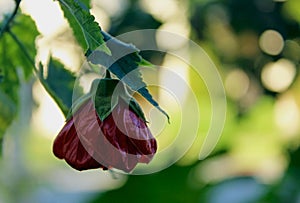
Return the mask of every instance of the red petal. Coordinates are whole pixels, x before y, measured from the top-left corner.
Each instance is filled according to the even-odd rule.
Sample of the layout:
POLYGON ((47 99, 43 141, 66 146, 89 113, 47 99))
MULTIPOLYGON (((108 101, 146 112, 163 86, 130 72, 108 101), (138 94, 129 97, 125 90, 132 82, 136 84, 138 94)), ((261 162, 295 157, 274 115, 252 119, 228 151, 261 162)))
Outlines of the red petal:
POLYGON ((112 167, 123 170, 127 172, 131 171, 139 162, 144 163, 149 163, 155 154, 157 147, 156 141, 147 126, 145 122, 129 109, 127 104, 120 99, 120 101, 111 114, 110 114, 102 123, 97 115, 93 102, 90 100, 84 104, 82 106, 65 125, 55 140, 53 147, 53 152, 58 158, 65 159, 67 163, 77 170, 82 170, 94 168, 104 168, 104 169, 112 167))
POLYGON ((80 170, 92 169, 97 168, 103 168, 103 166, 96 161, 85 149, 82 144, 77 134, 77 132, 74 124, 74 120, 72 117, 65 125, 56 138, 53 145, 53 151, 54 155, 61 159, 65 159, 67 163, 75 169, 80 170))

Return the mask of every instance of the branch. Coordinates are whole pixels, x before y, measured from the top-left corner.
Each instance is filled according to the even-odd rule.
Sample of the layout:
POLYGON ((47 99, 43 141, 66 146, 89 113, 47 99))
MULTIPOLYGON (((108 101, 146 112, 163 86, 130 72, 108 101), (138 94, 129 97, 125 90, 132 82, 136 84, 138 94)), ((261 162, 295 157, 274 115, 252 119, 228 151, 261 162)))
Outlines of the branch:
POLYGON ((7 29, 7 31, 9 34, 17 44, 26 57, 29 61, 31 65, 32 65, 35 72, 38 72, 37 68, 36 68, 34 60, 32 59, 26 48, 23 44, 13 32, 12 33, 10 29, 7 29))
POLYGON ((13 20, 15 17, 19 8, 21 0, 15 0, 16 5, 14 10, 10 17, 5 21, 3 26, 1 27, 0 32, 0 38, 2 37, 5 32, 9 29, 9 25, 13 20))

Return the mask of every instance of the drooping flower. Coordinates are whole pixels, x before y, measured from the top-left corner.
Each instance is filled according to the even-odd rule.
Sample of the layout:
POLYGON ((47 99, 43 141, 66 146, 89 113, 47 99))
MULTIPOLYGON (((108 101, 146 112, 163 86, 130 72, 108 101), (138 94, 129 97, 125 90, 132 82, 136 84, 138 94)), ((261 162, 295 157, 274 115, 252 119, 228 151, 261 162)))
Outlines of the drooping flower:
POLYGON ((157 144, 155 139, 148 128, 142 111, 136 101, 128 95, 124 86, 121 84, 121 90, 116 93, 114 92, 120 81, 111 79, 94 80, 89 96, 85 97, 81 104, 74 107, 72 115, 67 119, 66 123, 56 138, 53 145, 53 151, 56 157, 63 159, 73 168, 79 170, 84 170, 98 168, 106 169, 113 168, 119 169, 128 172, 132 171, 138 163, 149 163, 152 159, 157 149, 157 144))

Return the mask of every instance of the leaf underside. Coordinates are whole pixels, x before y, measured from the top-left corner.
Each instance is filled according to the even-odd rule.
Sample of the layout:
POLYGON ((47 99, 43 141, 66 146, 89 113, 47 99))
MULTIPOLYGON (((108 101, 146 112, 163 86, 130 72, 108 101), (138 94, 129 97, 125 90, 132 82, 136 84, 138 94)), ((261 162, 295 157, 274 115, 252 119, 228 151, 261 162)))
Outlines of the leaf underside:
POLYGON ((59 0, 60 5, 74 32, 75 37, 88 56, 88 60, 94 64, 99 64, 104 66, 126 84, 131 89, 139 93, 154 106, 165 115, 169 118, 167 114, 158 104, 153 98, 146 87, 146 85, 143 80, 140 71, 138 70, 139 64, 148 64, 139 54, 139 50, 132 45, 120 41, 103 32, 93 16, 89 12, 87 7, 88 5, 88 0, 82 2, 78 0, 59 0))
POLYGON ((114 38, 108 34, 104 32, 102 32, 107 45, 111 51, 111 56, 105 53, 100 51, 94 51, 87 59, 94 64, 99 64, 103 66, 108 68, 108 70, 118 77, 121 80, 131 89, 139 93, 149 102, 160 111, 169 119, 168 115, 159 105, 153 98, 149 92, 140 72, 138 68, 140 63, 144 63, 144 59, 139 55, 139 50, 134 46, 130 44, 127 44, 114 38))

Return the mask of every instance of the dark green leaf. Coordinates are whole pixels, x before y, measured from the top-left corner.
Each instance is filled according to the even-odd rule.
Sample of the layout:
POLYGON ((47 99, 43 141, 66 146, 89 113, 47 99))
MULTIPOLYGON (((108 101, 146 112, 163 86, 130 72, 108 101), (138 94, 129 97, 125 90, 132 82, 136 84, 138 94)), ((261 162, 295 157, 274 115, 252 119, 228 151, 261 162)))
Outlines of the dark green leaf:
POLYGON ((95 22, 95 18, 90 13, 87 7, 88 1, 82 2, 78 0, 59 0, 60 5, 64 12, 65 17, 66 17, 70 25, 79 44, 81 45, 85 52, 89 51, 93 51, 99 49, 109 54, 110 54, 110 51, 105 44, 101 33, 101 29, 97 22, 95 22))
POLYGON ((124 86, 118 86, 118 85, 120 81, 115 79, 105 78, 103 79, 98 79, 94 80, 91 89, 90 94, 92 94, 94 100, 95 108, 100 119, 102 121, 111 113, 118 103, 119 95, 125 93, 124 86), (113 96, 115 90, 120 92, 117 95, 117 97, 113 96), (121 87, 117 89, 116 88, 116 87, 121 87))
POLYGON ((112 97, 97 97, 96 95, 95 100, 95 107, 98 115, 101 121, 102 121, 108 116, 110 115, 113 110, 116 106, 118 102, 116 98, 112 104, 112 97))
POLYGON ((41 81, 48 92, 56 102, 58 104, 65 116, 67 116, 69 110, 72 105, 72 100, 73 90, 76 78, 71 72, 65 69, 63 65, 59 62, 51 58, 50 59, 48 65, 48 74, 46 78, 43 78, 42 73, 42 71, 40 77, 41 77, 41 81))
POLYGON ((84 6, 88 9, 92 8, 91 7, 90 4, 90 0, 81 0, 81 3, 85 5, 84 6))
POLYGON ((102 32, 107 45, 111 51, 111 55, 98 51, 94 51, 88 58, 89 61, 95 64, 99 64, 105 67, 114 74, 133 90, 138 92, 154 106, 165 115, 166 115, 169 120, 169 115, 165 112, 153 98, 149 92, 142 78, 142 76, 138 68, 139 63, 146 63, 139 54, 138 55, 139 50, 131 44, 127 44, 116 39, 112 37, 106 33, 102 32))

